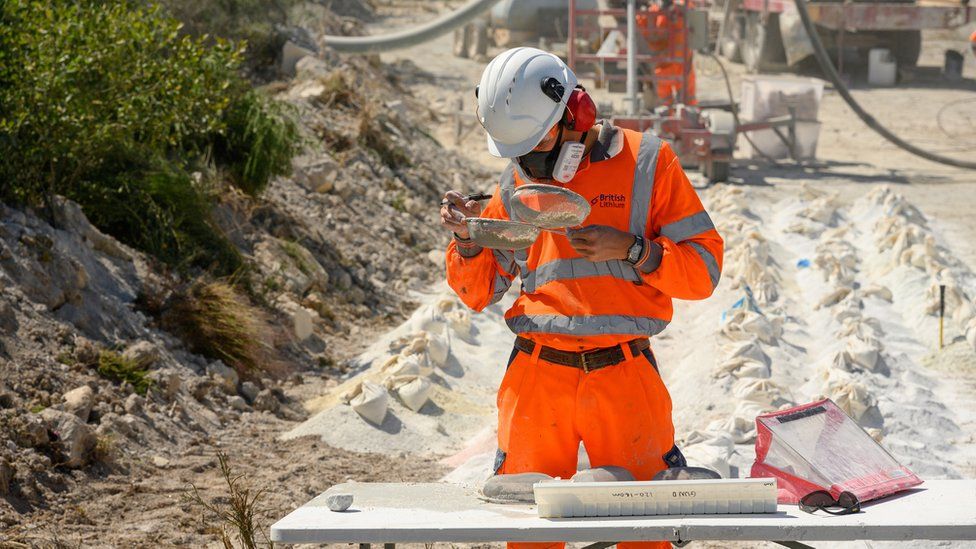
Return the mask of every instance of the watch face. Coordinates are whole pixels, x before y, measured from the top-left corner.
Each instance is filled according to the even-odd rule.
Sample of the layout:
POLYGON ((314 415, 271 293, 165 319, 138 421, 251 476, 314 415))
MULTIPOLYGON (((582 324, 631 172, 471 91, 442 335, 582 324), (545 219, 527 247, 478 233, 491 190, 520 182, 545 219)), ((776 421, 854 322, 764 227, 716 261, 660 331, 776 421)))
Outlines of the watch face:
POLYGON ((636 263, 640 256, 642 249, 642 241, 637 239, 630 248, 628 252, 628 260, 632 263, 636 263))

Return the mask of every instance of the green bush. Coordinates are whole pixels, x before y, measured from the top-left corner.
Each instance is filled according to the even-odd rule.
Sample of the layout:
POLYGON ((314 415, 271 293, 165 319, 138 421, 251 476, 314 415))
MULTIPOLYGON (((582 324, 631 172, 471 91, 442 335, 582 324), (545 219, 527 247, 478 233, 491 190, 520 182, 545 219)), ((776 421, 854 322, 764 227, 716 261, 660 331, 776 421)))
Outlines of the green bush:
POLYGON ((137 145, 151 151, 174 150, 219 130, 229 98, 225 91, 236 81, 242 48, 220 39, 209 45, 179 33, 179 23, 164 16, 158 7, 137 7, 125 2, 103 2, 96 0, 7 0, 0 4, 0 136, 0 179, 11 183, 0 198, 32 200, 54 193, 68 194, 98 169, 119 145, 137 145))
MULTIPOLYGON (((189 36, 159 6, 136 0, 112 2, 97 0, 0 0, 0 201, 41 204, 57 193, 78 201, 94 224, 109 234, 174 266, 209 268, 223 277, 240 267, 241 257, 210 218, 213 199, 188 176, 189 167, 213 160, 226 167, 234 183, 256 195, 273 176, 286 172, 299 144, 297 127, 284 107, 254 92, 238 73, 244 46, 211 36, 189 36)), ((221 0, 223 6, 252 5, 257 1, 221 0)))
POLYGON ((92 223, 121 241, 183 271, 193 267, 205 269, 221 276, 229 275, 241 268, 243 261, 240 254, 214 222, 211 214, 212 200, 183 169, 166 160, 138 155, 136 151, 129 151, 106 161, 102 174, 96 174, 95 181, 82 183, 70 196, 84 206, 87 215, 92 223))
POLYGON ((227 109, 225 119, 226 128, 214 137, 213 144, 214 159, 219 163, 227 166, 233 183, 249 195, 259 195, 274 176, 287 174, 291 168, 291 160, 298 151, 300 137, 297 126, 287 106, 268 98, 258 91, 250 90, 237 98, 227 109))
POLYGON ((118 352, 103 349, 99 354, 96 369, 100 375, 118 383, 127 382, 132 385, 136 393, 144 396, 152 383, 148 376, 148 370, 136 361, 126 358, 118 352))

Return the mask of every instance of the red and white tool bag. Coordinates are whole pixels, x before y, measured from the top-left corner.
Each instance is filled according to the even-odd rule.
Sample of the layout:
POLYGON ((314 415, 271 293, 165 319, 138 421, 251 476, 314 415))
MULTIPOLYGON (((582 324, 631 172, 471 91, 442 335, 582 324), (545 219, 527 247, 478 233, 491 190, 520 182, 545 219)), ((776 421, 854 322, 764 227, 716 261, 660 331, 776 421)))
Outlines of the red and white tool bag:
POLYGON ((819 401, 763 415, 757 417, 756 459, 751 470, 751 477, 773 477, 777 479, 779 503, 796 504, 804 495, 817 490, 827 490, 836 498, 843 491, 852 492, 863 502, 879 498, 921 484, 922 480, 906 467, 902 465, 832 401, 825 399, 819 401))

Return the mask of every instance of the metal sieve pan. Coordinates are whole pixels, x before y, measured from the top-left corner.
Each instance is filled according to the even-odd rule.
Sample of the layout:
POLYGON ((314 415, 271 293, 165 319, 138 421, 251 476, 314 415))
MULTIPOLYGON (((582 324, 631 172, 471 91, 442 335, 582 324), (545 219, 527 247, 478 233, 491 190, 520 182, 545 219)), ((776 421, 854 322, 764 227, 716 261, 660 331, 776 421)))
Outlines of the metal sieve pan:
POLYGON ((576 226, 582 224, 590 212, 590 205, 586 199, 574 191, 558 186, 543 184, 526 184, 518 187, 513 194, 511 200, 512 218, 545 229, 556 229, 576 226))
POLYGON ((470 238, 479 245, 486 248, 510 250, 520 250, 530 247, 537 239, 542 229, 538 227, 522 222, 488 218, 466 218, 470 238))

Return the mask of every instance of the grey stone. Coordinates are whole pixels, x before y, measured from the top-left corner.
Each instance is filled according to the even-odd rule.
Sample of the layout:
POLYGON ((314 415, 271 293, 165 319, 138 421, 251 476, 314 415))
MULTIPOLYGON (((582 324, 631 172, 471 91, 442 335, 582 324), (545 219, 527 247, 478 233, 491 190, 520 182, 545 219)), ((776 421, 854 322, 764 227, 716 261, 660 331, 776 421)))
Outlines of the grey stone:
POLYGON ((169 369, 165 369, 152 372, 149 377, 152 380, 154 389, 167 400, 172 400, 177 394, 181 385, 181 379, 179 375, 176 371, 169 369))
POLYGON ((87 464, 96 445, 96 438, 92 430, 75 415, 52 408, 48 408, 41 412, 41 416, 47 424, 49 430, 56 434, 61 443, 63 452, 66 458, 64 465, 70 468, 78 468, 87 464))
POLYGON ((0 458, 0 496, 4 496, 10 493, 10 484, 14 475, 14 469, 7 460, 0 458))
POLYGON ((143 407, 145 403, 145 399, 140 395, 133 393, 126 398, 124 406, 126 413, 135 415, 139 415, 143 413, 143 407))
POLYGON ((490 499, 509 502, 523 502, 534 503, 534 494, 532 486, 537 482, 548 480, 553 480, 551 476, 542 473, 528 472, 527 473, 496 475, 488 479, 482 489, 483 494, 490 499))
POLYGON ((241 396, 235 395, 228 398, 228 404, 234 409, 240 411, 247 411, 248 407, 247 403, 241 396))
POLYGON ((75 415, 83 422, 87 423, 94 399, 94 393, 90 387, 86 386, 81 386, 63 394, 64 410, 75 415))
POLYGON ((187 388, 191 395, 198 401, 202 401, 207 395, 212 387, 212 383, 209 379, 200 377, 189 378, 187 382, 187 388))
POLYGON ((134 361, 143 368, 147 368, 153 365, 159 358, 159 350, 155 345, 147 341, 139 341, 126 348, 122 353, 124 358, 134 361))
POLYGON ((241 384, 241 393, 249 402, 253 402, 257 396, 260 390, 254 383, 249 381, 246 381, 241 384))
POLYGON ((253 405, 256 410, 261 411, 277 412, 280 406, 280 402, 273 391, 269 389, 264 389, 255 397, 253 405))
POLYGON ((207 365, 207 371, 224 392, 230 395, 236 395, 239 377, 236 371, 223 363, 222 361, 217 360, 207 365))
POLYGON ((12 434, 17 444, 23 447, 36 448, 44 445, 49 442, 48 429, 44 420, 40 417, 32 413, 28 413, 19 417, 19 425, 12 430, 12 434))
POLYGON ((326 494, 326 504, 331 511, 338 512, 342 512, 347 510, 351 507, 354 498, 352 494, 344 493, 326 494))
POLYGON ((109 412, 102 417, 96 432, 97 436, 113 436, 120 435, 126 438, 132 438, 135 433, 130 424, 123 420, 123 417, 113 412, 109 412))

